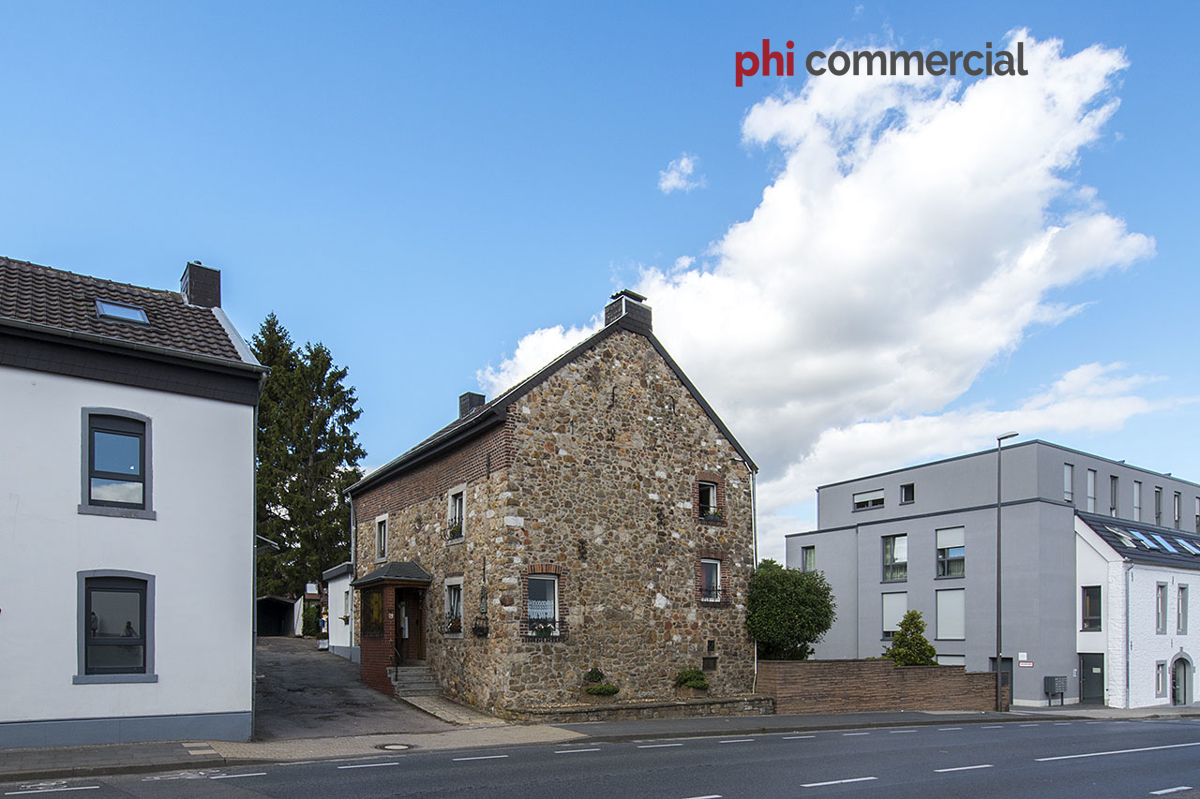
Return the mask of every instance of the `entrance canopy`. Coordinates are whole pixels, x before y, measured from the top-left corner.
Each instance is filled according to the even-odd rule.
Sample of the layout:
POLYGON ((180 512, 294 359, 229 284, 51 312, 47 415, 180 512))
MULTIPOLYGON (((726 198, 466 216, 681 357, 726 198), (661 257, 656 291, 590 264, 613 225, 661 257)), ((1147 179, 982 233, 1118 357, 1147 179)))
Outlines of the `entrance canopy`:
POLYGON ((362 588, 387 584, 402 584, 423 586, 428 586, 433 582, 430 574, 414 562, 405 561, 401 562, 389 562, 358 579, 352 581, 351 585, 357 588, 362 588))

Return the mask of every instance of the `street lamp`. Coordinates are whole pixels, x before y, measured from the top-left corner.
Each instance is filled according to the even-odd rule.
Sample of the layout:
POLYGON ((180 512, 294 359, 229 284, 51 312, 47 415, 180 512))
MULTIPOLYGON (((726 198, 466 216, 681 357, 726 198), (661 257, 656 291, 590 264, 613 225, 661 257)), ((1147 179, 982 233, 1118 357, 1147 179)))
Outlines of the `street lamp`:
POLYGON ((1002 691, 1002 609, 1001 602, 1002 598, 1001 541, 1001 449, 1003 441, 1018 436, 1017 432, 1011 431, 997 436, 997 481, 996 504, 996 654, 995 665, 997 677, 996 682, 996 711, 1003 712, 1002 691))

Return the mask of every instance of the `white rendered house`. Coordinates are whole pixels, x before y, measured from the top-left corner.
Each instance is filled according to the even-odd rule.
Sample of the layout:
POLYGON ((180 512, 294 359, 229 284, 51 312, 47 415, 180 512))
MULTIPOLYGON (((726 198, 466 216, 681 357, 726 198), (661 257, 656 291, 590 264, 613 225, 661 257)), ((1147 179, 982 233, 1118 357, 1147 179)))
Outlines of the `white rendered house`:
POLYGON ((352 636, 354 626, 351 581, 353 574, 352 564, 348 561, 323 572, 322 577, 327 586, 328 609, 327 630, 328 634, 329 650, 333 653, 356 662, 360 660, 358 647, 353 645, 352 636))
POLYGON ((220 308, 220 273, 195 263, 186 266, 180 292, 147 289, 0 258, 0 486, 0 662, 0 748, 196 738, 247 740, 253 731, 254 499, 255 411, 263 370, 220 308))

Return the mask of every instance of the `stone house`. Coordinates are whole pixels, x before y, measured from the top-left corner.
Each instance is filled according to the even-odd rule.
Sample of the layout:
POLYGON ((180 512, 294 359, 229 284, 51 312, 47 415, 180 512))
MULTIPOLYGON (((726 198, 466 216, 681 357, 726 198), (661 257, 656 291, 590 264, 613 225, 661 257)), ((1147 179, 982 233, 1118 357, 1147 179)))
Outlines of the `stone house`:
POLYGON ((525 709, 578 703, 583 673, 597 667, 620 687, 619 700, 674 697, 673 678, 683 668, 704 668, 715 697, 752 692, 756 652, 745 627, 746 590, 755 559, 754 480, 756 465, 652 333, 651 310, 640 295, 623 290, 605 307, 605 328, 489 403, 480 394, 462 394, 458 419, 352 487, 355 640, 360 648, 362 678, 381 691, 392 693, 389 666, 426 663, 442 693, 495 713, 519 714, 525 709))
POLYGON ((186 265, 180 291, 156 291, 0 257, 0 447, 0 481, 5 495, 0 507, 0 660, 0 748, 187 739, 248 740, 253 728, 254 645, 253 637, 255 412, 263 369, 221 309, 220 272, 196 263, 186 265))

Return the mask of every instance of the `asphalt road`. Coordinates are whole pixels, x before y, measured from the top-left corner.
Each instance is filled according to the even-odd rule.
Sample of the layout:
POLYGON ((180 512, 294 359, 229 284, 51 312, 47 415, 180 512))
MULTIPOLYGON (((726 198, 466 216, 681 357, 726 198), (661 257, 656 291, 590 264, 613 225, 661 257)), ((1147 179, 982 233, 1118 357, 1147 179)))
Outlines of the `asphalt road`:
POLYGON ((863 794, 893 797, 962 796, 1113 797, 1200 796, 1200 721, 1036 722, 782 733, 741 737, 655 740, 423 752, 418 750, 376 758, 98 778, 2 786, 4 796, 76 793, 90 797, 424 797, 567 797, 571 799, 626 797, 677 799, 863 794))

